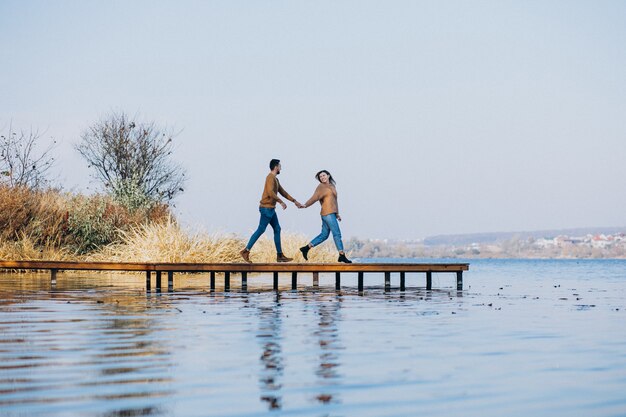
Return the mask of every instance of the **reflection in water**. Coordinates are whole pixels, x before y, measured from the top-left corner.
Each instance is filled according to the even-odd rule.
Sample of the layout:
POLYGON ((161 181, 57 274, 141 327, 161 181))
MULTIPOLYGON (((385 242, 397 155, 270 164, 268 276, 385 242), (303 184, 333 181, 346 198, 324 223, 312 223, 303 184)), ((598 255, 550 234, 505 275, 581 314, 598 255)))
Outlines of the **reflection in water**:
POLYGON ((336 293, 333 287, 291 292, 206 293, 206 280, 182 286, 170 294, 145 293, 143 277, 95 275, 82 280, 69 274, 51 291, 48 276, 0 276, 0 416, 46 415, 52 417, 79 415, 83 417, 228 415, 232 417, 273 414, 323 416, 427 415, 437 417, 456 415, 533 415, 539 417, 574 415, 614 416, 625 415, 626 369, 624 319, 626 312, 626 261, 485 261, 478 263, 467 291, 410 289, 402 293, 369 286, 363 297, 358 295, 355 284, 336 293))
MULTIPOLYGON (((316 294, 312 295, 316 318, 315 326, 311 333, 319 350, 316 356, 318 363, 314 374, 318 380, 316 384, 321 392, 315 396, 315 400, 322 404, 339 402, 333 388, 337 385, 340 377, 338 370, 340 365, 338 352, 341 348, 340 343, 338 324, 340 320, 341 296, 334 294, 316 294)), ((274 410, 283 408, 283 381, 285 370, 285 361, 282 343, 283 339, 282 331, 285 318, 282 313, 283 305, 280 294, 276 294, 272 300, 271 305, 258 305, 259 329, 256 336, 261 346, 261 352, 260 361, 262 366, 259 376, 259 381, 261 392, 260 400, 267 403, 268 409, 274 410)))
POLYGON ((257 334, 257 338, 261 344, 262 353, 260 358, 262 367, 259 377, 259 381, 261 390, 261 400, 267 402, 269 410, 282 408, 281 387, 282 389, 281 379, 284 369, 281 344, 281 309, 280 294, 276 294, 274 302, 269 306, 259 306, 259 330, 257 334))
POLYGON ((20 274, 20 283, 14 287, 5 280, 0 287, 0 362, 0 408, 9 413, 27 406, 33 415, 42 412, 54 414, 49 407, 83 407, 83 415, 114 416, 152 416, 165 414, 162 406, 151 400, 171 395, 171 391, 165 388, 172 380, 164 371, 171 366, 169 348, 155 334, 163 331, 162 327, 150 316, 148 304, 139 302, 136 294, 101 291, 97 293, 81 284, 78 291, 74 289, 63 290, 57 289, 41 291, 41 287, 47 285, 42 279, 29 280, 20 274))
POLYGON ((163 415, 164 411, 156 407, 145 407, 143 408, 125 409, 106 413, 102 414, 102 417, 123 417, 146 416, 152 416, 163 415))
POLYGON ((336 402, 339 400, 330 392, 330 386, 334 385, 339 377, 338 369, 339 365, 338 351, 340 350, 340 346, 338 326, 340 319, 340 311, 342 299, 340 296, 328 294, 327 297, 320 295, 317 301, 319 319, 318 324, 318 328, 314 333, 318 340, 318 344, 320 349, 318 369, 315 374, 320 378, 319 387, 328 387, 329 390, 324 390, 316 397, 318 401, 322 403, 336 402))

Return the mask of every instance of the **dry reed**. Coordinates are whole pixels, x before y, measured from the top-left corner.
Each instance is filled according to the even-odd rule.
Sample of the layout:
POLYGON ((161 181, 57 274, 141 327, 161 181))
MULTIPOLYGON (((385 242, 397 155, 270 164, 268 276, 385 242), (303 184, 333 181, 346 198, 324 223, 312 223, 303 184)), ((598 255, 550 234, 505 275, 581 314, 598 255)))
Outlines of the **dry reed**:
MULTIPOLYGON (((239 253, 246 243, 241 237, 226 234, 186 233, 174 220, 169 222, 143 225, 134 228, 128 232, 121 232, 121 243, 109 245, 88 256, 86 260, 97 261, 134 262, 187 262, 218 263, 243 262, 239 253)), ((276 251, 272 240, 262 237, 252 250, 251 259, 257 263, 276 262, 276 251)), ((283 233, 282 240, 283 250, 286 255, 293 256, 295 261, 304 261, 298 248, 308 241, 301 235, 289 233, 283 233)), ((326 263, 336 261, 337 255, 328 245, 323 245, 310 252, 309 261, 326 263)))
MULTIPOLYGON (((233 235, 216 233, 212 234, 198 233, 187 234, 174 220, 166 223, 156 223, 138 226, 128 231, 119 231, 121 242, 108 245, 86 254, 80 254, 55 245, 37 245, 33 239, 24 235, 19 239, 10 241, 0 238, 0 260, 52 260, 85 261, 136 262, 180 262, 219 263, 244 262, 239 254, 246 242, 243 238, 233 235)), ((276 252, 272 238, 261 237, 252 250, 251 258, 254 263, 270 263, 276 261, 276 252)), ((283 232, 281 239, 284 253, 294 258, 294 262, 305 262, 298 248, 308 242, 303 235, 283 232)), ((327 243, 312 249, 309 253, 309 262, 329 263, 337 261, 337 253, 334 247, 327 243)))
POLYGON ((24 187, 11 187, 0 184, 0 245, 5 253, 8 251, 16 255, 12 258, 41 257, 37 252, 55 252, 55 248, 60 248, 61 253, 50 253, 57 258, 66 258, 68 253, 85 254, 108 244, 119 241, 119 231, 129 231, 135 225, 146 223, 162 223, 168 220, 169 212, 167 206, 158 204, 142 210, 130 210, 108 196, 72 194, 53 189, 43 190, 34 190, 24 187))
MULTIPOLYGON (((197 262, 216 263, 243 262, 239 253, 246 243, 244 239, 235 235, 220 233, 187 233, 172 219, 167 206, 157 206, 145 211, 130 211, 107 196, 98 195, 88 196, 66 193, 56 190, 33 190, 22 187, 0 186, 0 260, 63 260, 86 261, 141 262, 197 262)), ((305 262, 298 248, 309 242, 305 236, 287 232, 282 235, 283 253, 298 262, 305 262)), ((276 252, 272 238, 262 237, 252 250, 251 259, 257 263, 276 262, 276 252)), ((309 262, 335 262, 338 257, 334 247, 328 243, 309 251, 309 262)))
POLYGON ((22 236, 20 239, 13 241, 0 240, 0 259, 5 260, 51 260, 55 261, 68 260, 77 260, 75 255, 66 249, 55 246, 49 244, 41 246, 36 244, 32 239, 27 236, 22 236))

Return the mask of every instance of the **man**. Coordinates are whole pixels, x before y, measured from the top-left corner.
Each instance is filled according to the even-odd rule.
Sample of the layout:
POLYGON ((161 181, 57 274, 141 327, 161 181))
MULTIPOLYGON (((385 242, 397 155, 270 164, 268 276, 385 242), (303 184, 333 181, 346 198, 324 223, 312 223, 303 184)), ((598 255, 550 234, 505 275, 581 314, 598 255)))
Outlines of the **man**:
POLYGON ((246 262, 251 263, 250 256, 250 251, 258 239, 265 231, 268 224, 272 226, 274 233, 274 241, 277 252, 277 262, 290 262, 293 258, 285 257, 282 251, 280 234, 281 230, 276 212, 276 203, 280 204, 284 210, 288 207, 283 200, 279 197, 278 193, 295 204, 299 209, 303 206, 287 193, 280 184, 277 178, 281 171, 280 159, 272 159, 269 164, 270 172, 266 178, 259 209, 260 213, 260 219, 258 228, 253 234, 245 248, 240 253, 242 257, 246 262))

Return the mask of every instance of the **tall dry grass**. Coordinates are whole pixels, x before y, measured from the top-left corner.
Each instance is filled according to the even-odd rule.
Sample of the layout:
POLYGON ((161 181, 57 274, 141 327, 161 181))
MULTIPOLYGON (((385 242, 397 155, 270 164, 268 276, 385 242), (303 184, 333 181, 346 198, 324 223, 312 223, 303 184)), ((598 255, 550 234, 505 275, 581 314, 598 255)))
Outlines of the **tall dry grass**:
POLYGON ((166 206, 158 205, 142 210, 129 210, 108 196, 98 195, 89 196, 67 193, 55 189, 35 190, 24 187, 12 187, 0 184, 0 253, 14 253, 13 259, 22 258, 43 259, 43 255, 58 258, 67 258, 68 254, 82 255, 98 249, 111 243, 120 241, 119 233, 143 223, 163 223, 169 218, 169 210, 166 206))
MULTIPOLYGON (((243 262, 239 252, 244 248, 246 241, 239 236, 225 234, 187 233, 174 220, 164 223, 145 224, 134 228, 130 231, 121 233, 121 243, 109 245, 101 250, 91 254, 87 259, 93 261, 137 262, 189 262, 218 263, 243 262)), ((276 252, 273 241, 263 236, 252 249, 251 260, 256 263, 265 263, 276 262, 276 252)), ((284 253, 289 256, 293 256, 295 262, 305 262, 298 248, 307 243, 307 239, 301 235, 289 233, 283 233, 281 241, 284 253)), ((326 263, 336 261, 337 257, 336 251, 328 245, 322 245, 309 252, 309 262, 319 262, 326 263)))
POLYGON ((11 241, 4 240, 0 240, 0 260, 47 260, 58 261, 67 260, 65 261, 77 260, 76 255, 64 248, 48 244, 46 245, 38 245, 30 238, 24 235, 20 239, 11 241))
POLYGON ((14 242, 15 243, 26 240, 32 241, 35 246, 57 246, 63 243, 63 232, 65 220, 66 202, 61 193, 50 190, 46 191, 35 191, 25 187, 10 187, 3 184, 0 188, 0 240, 4 243, 14 242))
MULTIPOLYGON (((100 195, 87 196, 78 194, 64 193, 58 190, 33 190, 23 187, 0 186, 0 260, 54 260, 144 262, 205 262, 210 263, 243 262, 239 254, 246 242, 242 237, 221 233, 190 233, 183 230, 171 216, 166 206, 156 206, 146 210, 130 211, 109 197, 100 195)), ((283 232, 282 240, 283 252, 298 262, 305 262, 298 248, 309 242, 304 235, 283 232)), ((272 238, 262 237, 252 250, 251 259, 257 263, 276 262, 276 253, 272 238)), ((309 262, 334 262, 338 259, 334 246, 327 244, 315 248, 309 252, 309 262)))

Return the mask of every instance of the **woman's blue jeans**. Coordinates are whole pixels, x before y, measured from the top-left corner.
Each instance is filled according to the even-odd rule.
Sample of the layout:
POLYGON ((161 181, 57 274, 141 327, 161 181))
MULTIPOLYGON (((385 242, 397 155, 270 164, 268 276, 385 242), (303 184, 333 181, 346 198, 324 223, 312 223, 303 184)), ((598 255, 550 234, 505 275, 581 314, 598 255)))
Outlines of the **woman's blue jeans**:
POLYGON ((326 240, 331 232, 332 232, 334 242, 337 249, 340 252, 344 250, 343 246, 341 233, 335 212, 330 214, 325 216, 321 216, 322 222, 322 229, 320 234, 311 241, 311 246, 316 246, 320 244, 326 240))
POLYGON ((282 253, 280 233, 281 229, 276 212, 274 208, 259 207, 260 215, 260 219, 258 227, 251 237, 245 249, 251 250, 253 246, 260 237, 265 231, 269 223, 272 227, 274 232, 274 242, 276 247, 277 253, 282 253))

